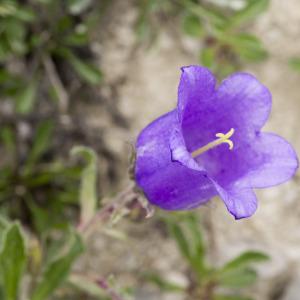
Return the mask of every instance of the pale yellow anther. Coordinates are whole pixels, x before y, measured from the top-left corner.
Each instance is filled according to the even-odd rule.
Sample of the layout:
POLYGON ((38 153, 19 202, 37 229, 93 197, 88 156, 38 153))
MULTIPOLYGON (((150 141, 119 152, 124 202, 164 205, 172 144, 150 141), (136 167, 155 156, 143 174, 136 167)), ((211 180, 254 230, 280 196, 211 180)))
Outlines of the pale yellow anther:
POLYGON ((229 149, 232 150, 234 145, 232 141, 230 139, 234 133, 234 129, 232 128, 231 127, 230 131, 225 134, 221 133, 217 133, 215 136, 219 138, 215 140, 196 150, 191 153, 192 157, 196 157, 205 152, 221 144, 226 143, 229 145, 229 149))

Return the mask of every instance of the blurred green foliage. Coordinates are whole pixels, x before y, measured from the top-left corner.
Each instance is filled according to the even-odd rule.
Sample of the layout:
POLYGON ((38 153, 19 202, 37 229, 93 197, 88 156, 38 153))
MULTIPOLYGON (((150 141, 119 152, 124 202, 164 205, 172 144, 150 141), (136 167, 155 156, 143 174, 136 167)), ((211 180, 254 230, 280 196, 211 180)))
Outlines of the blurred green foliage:
POLYGON ((18 151, 17 130, 9 125, 1 129, 2 140, 7 159, 0 170, 0 191, 1 211, 14 218, 18 218, 29 225, 40 235, 47 235, 50 228, 67 228, 69 222, 66 218, 71 211, 70 210, 77 202, 77 194, 76 185, 78 177, 80 173, 80 168, 75 166, 68 166, 59 158, 48 161, 47 156, 52 149, 51 143, 53 136, 54 125, 51 120, 39 123, 32 138, 31 144, 26 153, 26 158, 18 151))
POLYGON ((255 283, 258 278, 257 272, 252 265, 268 261, 269 257, 265 254, 259 251, 246 251, 219 267, 216 267, 214 262, 212 262, 209 254, 207 251, 206 240, 201 231, 199 218, 196 213, 189 212, 187 213, 180 213, 164 214, 162 218, 168 229, 169 234, 175 240, 178 250, 187 262, 190 270, 187 276, 188 280, 188 286, 182 286, 164 279, 157 273, 146 273, 146 279, 158 286, 162 291, 171 292, 186 293, 193 299, 230 300, 249 300, 253 299, 245 295, 243 289, 248 287, 255 283))
POLYGON ((66 1, 54 0, 35 0, 31 1, 3 0, 0 4, 0 98, 9 104, 9 113, 1 112, 1 121, 0 136, 4 160, 2 161, 0 171, 0 195, 1 211, 11 217, 19 219, 31 226, 37 233, 44 235, 51 228, 66 229, 69 223, 68 218, 76 215, 76 208, 78 201, 76 185, 79 179, 80 168, 64 161, 64 157, 56 153, 55 145, 56 137, 60 130, 60 115, 67 113, 70 100, 68 93, 68 71, 78 81, 89 86, 99 84, 102 79, 102 73, 93 63, 93 55, 91 49, 91 35, 106 1, 70 0, 66 1), (29 133, 29 138, 26 137, 26 129, 29 133))
POLYGON ((1 265, 0 290, 2 295, 1 299, 10 300, 17 300, 21 294, 33 300, 40 300, 47 299, 63 284, 71 269, 73 262, 83 251, 83 245, 80 236, 73 231, 70 231, 64 243, 55 249, 55 254, 47 258, 43 257, 43 262, 39 259, 35 260, 39 254, 43 250, 39 244, 34 245, 36 248, 34 252, 32 245, 25 245, 30 242, 29 236, 22 231, 18 223, 6 223, 4 231, 1 234, 1 240, 0 265, 1 265), (24 274, 27 269, 27 278, 30 273, 30 290, 24 294, 24 287, 21 283, 25 278, 24 274), (31 268, 34 260, 39 263, 34 267, 38 267, 38 273, 31 268))
POLYGON ((153 41, 157 36, 161 27, 160 23, 167 22, 171 15, 177 15, 180 19, 183 33, 193 39, 198 40, 201 48, 199 55, 199 63, 211 69, 222 78, 236 70, 240 69, 243 64, 249 62, 259 62, 267 57, 267 53, 260 39, 251 33, 249 26, 250 22, 266 10, 270 1, 268 0, 244 0, 242 7, 237 8, 230 6, 230 1, 226 1, 228 5, 224 7, 216 1, 176 0, 143 0, 139 1, 140 7, 140 14, 137 23, 137 31, 141 41, 146 39, 153 41))
MULTIPOLYGON (((95 159, 90 161, 87 167, 80 163, 69 160, 59 148, 63 117, 69 113, 69 75, 75 81, 90 88, 102 82, 102 72, 95 66, 91 45, 93 30, 107 1, 71 0, 34 0, 30 1, 4 0, 0 2, 0 125, 1 156, 0 177, 0 299, 15 300, 25 296, 29 299, 67 299, 56 290, 67 284, 68 276, 75 261, 84 249, 81 233, 76 228, 78 216, 87 212, 94 215, 96 207, 96 197, 94 193, 93 206, 87 205, 92 191, 96 189, 96 176, 91 173, 97 168, 95 159), (12 220, 20 220, 23 230, 20 225, 12 220), (82 187, 78 190, 78 184, 81 179, 82 187), (29 277, 29 284, 23 284, 29 277)), ((86 153, 92 153, 91 149, 86 149, 86 153)))
MULTIPOLYGON (((28 93, 32 99, 37 84, 32 83, 39 77, 44 75, 43 59, 47 56, 57 59, 64 59, 70 64, 81 79, 91 84, 96 84, 100 82, 102 77, 101 72, 85 59, 82 59, 78 52, 88 46, 90 41, 90 33, 95 20, 96 15, 87 12, 93 1, 83 1, 37 0, 23 5, 23 1, 11 0, 4 0, 0 5, 0 24, 1 28, 0 37, 0 62, 4 63, 14 58, 20 57, 34 60, 34 64, 27 80, 19 88, 24 92, 23 87, 31 84, 28 93)), ((4 81, 9 74, 2 68, 1 72, 4 81)))
MULTIPOLYGON (((64 231, 50 231, 51 238, 45 236, 45 231, 39 238, 26 229, 21 229, 19 223, 10 221, 4 217, 0 216, 0 299, 7 300, 15 300, 20 299, 21 295, 27 299, 37 300, 52 299, 59 300, 74 299, 96 299, 103 300, 128 299, 128 295, 132 295, 133 290, 115 288, 115 283, 113 278, 104 279, 99 275, 87 275, 84 270, 77 272, 73 268, 76 261, 84 251, 87 237, 84 228, 100 218, 98 214, 98 197, 96 190, 97 157, 93 150, 83 146, 79 146, 72 149, 72 154, 85 156, 87 163, 81 173, 81 185, 79 189, 80 199, 80 218, 77 222, 77 226, 72 225, 74 219, 66 221, 69 225, 64 231)), ((36 218, 44 218, 41 214, 36 218)), ((114 216, 106 215, 108 219, 114 216)))
POLYGON ((292 68, 296 71, 300 72, 300 58, 294 58, 290 59, 289 63, 291 68, 292 68))

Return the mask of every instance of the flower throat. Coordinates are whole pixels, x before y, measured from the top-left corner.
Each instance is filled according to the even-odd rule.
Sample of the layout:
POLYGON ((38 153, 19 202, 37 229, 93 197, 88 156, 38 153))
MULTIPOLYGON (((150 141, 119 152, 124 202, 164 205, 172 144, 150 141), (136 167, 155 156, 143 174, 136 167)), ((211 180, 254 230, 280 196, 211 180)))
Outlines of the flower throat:
POLYGON ((219 138, 215 140, 196 150, 191 153, 192 157, 194 158, 209 150, 218 146, 224 143, 226 143, 229 145, 229 149, 232 150, 234 145, 232 141, 230 139, 234 133, 234 129, 232 128, 225 134, 221 133, 217 133, 215 136, 219 138))

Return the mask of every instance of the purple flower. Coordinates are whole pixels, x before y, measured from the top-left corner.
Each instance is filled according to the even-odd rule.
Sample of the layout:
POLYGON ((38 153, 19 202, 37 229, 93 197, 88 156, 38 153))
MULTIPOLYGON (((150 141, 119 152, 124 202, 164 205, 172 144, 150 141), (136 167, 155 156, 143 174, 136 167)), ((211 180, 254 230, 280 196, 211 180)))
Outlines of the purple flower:
POLYGON ((178 90, 178 101, 177 108, 161 116, 146 127, 139 135, 136 146, 137 150, 137 156, 135 172, 137 182, 151 203, 167 210, 185 210, 194 208, 205 203, 214 196, 219 195, 224 202, 229 212, 237 219, 251 216, 257 210, 257 200, 252 188, 263 188, 283 183, 292 177, 298 168, 298 161, 297 156, 291 145, 282 138, 272 133, 265 133, 260 131, 269 116, 271 108, 271 95, 268 89, 249 73, 236 73, 231 75, 216 88, 216 79, 208 69, 198 66, 183 67, 178 90))

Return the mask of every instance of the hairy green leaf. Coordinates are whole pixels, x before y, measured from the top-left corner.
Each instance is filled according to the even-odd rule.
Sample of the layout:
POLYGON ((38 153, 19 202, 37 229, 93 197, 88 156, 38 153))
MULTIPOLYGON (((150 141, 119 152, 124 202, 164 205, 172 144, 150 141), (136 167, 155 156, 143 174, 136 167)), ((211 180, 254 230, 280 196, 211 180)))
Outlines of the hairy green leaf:
POLYGON ((67 252, 63 255, 50 262, 46 268, 41 280, 38 284, 32 295, 31 300, 44 300, 48 298, 54 291, 64 283, 68 276, 71 268, 73 264, 76 259, 83 251, 83 245, 79 235, 74 232, 71 240, 71 244, 67 252))
POLYGON ((269 260, 269 256, 261 252, 257 251, 246 251, 237 257, 227 263, 226 263, 222 269, 224 271, 246 267, 251 264, 256 263, 265 262, 269 260))
POLYGON ((0 248, 2 244, 2 236, 5 232, 5 231, 8 227, 10 223, 9 222, 4 216, 0 215, 0 248))
POLYGON ((99 84, 101 81, 103 76, 101 71, 96 67, 95 66, 85 62, 80 59, 74 55, 68 55, 67 57, 69 61, 80 77, 88 83, 94 85, 99 84))
POLYGON ((183 20, 183 29, 186 34, 193 37, 201 37, 203 33, 203 28, 198 16, 192 15, 186 15, 183 20))
POLYGON ((27 114, 31 112, 34 106, 36 98, 37 86, 37 82, 34 80, 29 84, 20 92, 18 94, 16 97, 16 111, 21 114, 27 114))
POLYGON ((186 289, 184 287, 177 284, 164 279, 164 278, 155 273, 146 273, 145 275, 144 273, 144 277, 147 281, 151 282, 157 286, 161 290, 167 292, 182 292, 186 289))
POLYGON ((206 8, 204 5, 196 3, 190 0, 184 0, 183 3, 184 8, 188 11, 194 15, 198 16, 202 20, 207 20, 213 24, 217 26, 223 26, 225 23, 225 18, 218 12, 212 9, 206 8))
POLYGON ((4 234, 1 252, 0 253, 0 270, 2 282, 2 286, 5 297, 6 300, 16 300, 18 295, 20 282, 23 274, 26 261, 25 239, 18 224, 15 223, 8 227, 4 234))
POLYGON ((199 229, 200 224, 195 214, 190 214, 185 218, 185 222, 190 238, 190 249, 191 254, 192 266, 196 269, 197 273, 203 276, 206 271, 205 262, 205 245, 203 239, 202 234, 199 229))
POLYGON ((184 233, 179 225, 174 222, 170 221, 168 221, 167 224, 170 232, 173 237, 174 238, 181 253, 188 261, 191 261, 191 257, 190 248, 187 240, 184 233))
POLYGON ((94 297, 96 297, 96 299, 103 299, 107 294, 97 283, 93 281, 89 278, 82 275, 83 276, 75 274, 69 276, 68 283, 75 289, 82 291, 94 297))
POLYGON ((209 68, 212 68, 215 63, 215 50, 216 49, 207 47, 207 48, 202 49, 200 55, 200 60, 201 64, 209 68))
POLYGON ((54 125, 52 121, 45 121, 38 125, 34 139, 33 145, 29 153, 26 163, 25 168, 25 172, 30 172, 35 162, 36 163, 37 162, 47 149, 51 141, 51 137, 53 130, 54 125))
POLYGON ((77 146, 72 149, 71 154, 74 155, 82 155, 87 161, 87 166, 83 169, 81 177, 80 196, 81 215, 80 220, 81 224, 85 224, 87 222, 92 218, 95 213, 97 204, 97 194, 96 190, 97 172, 97 156, 95 152, 90 148, 82 146, 77 146))
POLYGON ((257 279, 257 275, 256 271, 250 268, 242 268, 240 269, 235 269, 220 273, 218 276, 218 281, 221 286, 233 288, 239 288, 246 287, 255 283, 256 279, 257 279))
POLYGON ((0 132, 1 141, 2 141, 9 155, 13 155, 14 154, 16 149, 15 136, 14 131, 10 128, 12 127, 5 126, 7 127, 3 127, 0 132))
POLYGON ((81 13, 85 10, 92 4, 92 0, 68 0, 68 7, 71 13, 75 15, 77 15, 81 13))
POLYGON ((251 61, 259 61, 265 59, 267 56, 267 52, 264 48, 261 41, 256 37, 252 35, 243 33, 229 39, 229 42, 236 50, 243 59, 251 61))
POLYGON ((244 23, 249 21, 257 16, 263 12, 267 9, 270 2, 270 0, 249 0, 247 6, 243 9, 239 11, 233 16, 230 19, 227 25, 227 28, 231 28, 236 27, 244 23))

